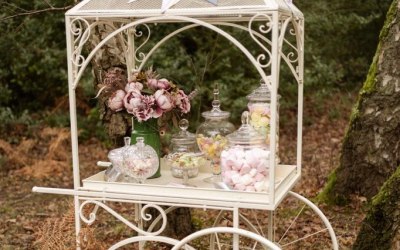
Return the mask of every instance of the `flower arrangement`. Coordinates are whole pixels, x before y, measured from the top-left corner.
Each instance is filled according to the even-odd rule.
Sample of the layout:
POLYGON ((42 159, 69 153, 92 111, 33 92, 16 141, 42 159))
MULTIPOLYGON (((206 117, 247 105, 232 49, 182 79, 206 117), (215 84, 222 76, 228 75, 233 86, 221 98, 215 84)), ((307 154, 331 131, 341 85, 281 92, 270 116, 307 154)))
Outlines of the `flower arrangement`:
POLYGON ((158 74, 150 68, 148 71, 134 71, 129 81, 126 78, 122 69, 115 68, 106 73, 102 88, 100 89, 99 93, 106 89, 111 94, 107 103, 108 107, 114 112, 125 111, 133 115, 139 122, 146 121, 152 118, 160 118, 168 112, 174 111, 183 114, 189 113, 191 106, 190 101, 195 95, 197 91, 187 94, 171 81, 164 78, 160 78, 158 74))

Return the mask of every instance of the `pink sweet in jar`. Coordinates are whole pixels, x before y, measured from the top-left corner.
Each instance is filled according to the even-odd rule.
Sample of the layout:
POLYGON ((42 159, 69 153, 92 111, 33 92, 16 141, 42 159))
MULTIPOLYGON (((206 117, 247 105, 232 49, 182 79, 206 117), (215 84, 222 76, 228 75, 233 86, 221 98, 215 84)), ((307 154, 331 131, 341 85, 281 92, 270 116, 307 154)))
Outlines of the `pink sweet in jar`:
POLYGON ((221 154, 222 181, 229 187, 234 190, 253 192, 262 192, 267 190, 267 183, 269 175, 269 156, 270 152, 265 142, 265 138, 252 127, 249 123, 249 112, 245 111, 242 116, 242 126, 235 132, 227 136, 229 145, 221 154))

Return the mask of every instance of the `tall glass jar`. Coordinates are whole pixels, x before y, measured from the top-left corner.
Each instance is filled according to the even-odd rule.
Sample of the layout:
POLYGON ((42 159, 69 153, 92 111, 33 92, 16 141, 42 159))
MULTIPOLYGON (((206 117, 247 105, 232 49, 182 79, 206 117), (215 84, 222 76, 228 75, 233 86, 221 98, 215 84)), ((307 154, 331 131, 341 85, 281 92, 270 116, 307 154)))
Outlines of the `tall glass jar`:
POLYGON ((229 187, 234 190, 260 192, 266 191, 269 174, 269 155, 270 153, 266 144, 264 136, 257 132, 250 124, 250 117, 249 112, 245 111, 242 115, 242 126, 235 132, 227 136, 230 145, 221 153, 222 181, 229 187))
POLYGON ((213 92, 214 96, 214 99, 212 103, 212 109, 209 111, 203 112, 202 115, 205 119, 205 122, 201 124, 198 128, 196 132, 197 143, 201 151, 204 153, 205 157, 211 161, 211 164, 213 176, 205 179, 206 182, 212 183, 221 181, 220 175, 221 171, 220 162, 220 155, 223 149, 227 146, 227 142, 226 135, 232 133, 235 129, 234 125, 227 120, 230 116, 230 112, 220 110, 219 91, 217 87, 213 92))
MULTIPOLYGON (((271 139, 270 137, 271 117, 271 93, 266 83, 262 79, 260 82, 260 86, 247 96, 248 100, 248 107, 250 114, 250 124, 261 134, 265 137, 266 143, 269 148, 271 139)), ((279 148, 279 103, 280 97, 278 94, 277 101, 277 111, 276 124, 277 122, 276 131, 276 161, 279 162, 279 156, 278 152, 279 148)), ((268 77, 269 83, 271 83, 269 78, 268 77)))
POLYGON ((204 154, 200 151, 196 142, 196 138, 195 134, 191 133, 187 130, 189 126, 188 120, 182 119, 179 123, 180 131, 172 136, 171 143, 171 151, 166 157, 166 161, 167 165, 171 168, 172 175, 176 178, 183 178, 183 185, 188 185, 188 178, 193 178, 197 176, 199 172, 199 167, 206 163, 206 159, 204 158, 204 154))

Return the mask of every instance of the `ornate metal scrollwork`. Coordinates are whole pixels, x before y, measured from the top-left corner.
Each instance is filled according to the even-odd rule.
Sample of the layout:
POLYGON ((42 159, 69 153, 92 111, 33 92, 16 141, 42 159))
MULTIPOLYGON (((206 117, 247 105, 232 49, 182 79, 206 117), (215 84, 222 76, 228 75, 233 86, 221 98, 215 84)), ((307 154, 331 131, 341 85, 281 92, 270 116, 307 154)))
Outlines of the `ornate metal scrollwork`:
POLYGON ((287 16, 282 19, 280 27, 279 41, 280 51, 281 56, 284 60, 292 72, 294 76, 299 83, 301 81, 299 72, 300 60, 300 56, 302 55, 303 43, 302 28, 302 24, 299 20, 295 20, 292 16, 287 16), (285 35, 287 34, 293 37, 286 38, 285 35), (292 26, 288 29, 289 24, 292 26))
POLYGON ((85 60, 85 58, 81 53, 83 47, 88 40, 90 36, 90 25, 88 21, 82 18, 76 18, 71 21, 70 26, 70 30, 72 35, 73 43, 72 63, 77 67, 81 67, 85 60))
POLYGON ((96 215, 99 207, 104 209, 120 221, 135 231, 142 235, 147 236, 155 236, 161 234, 165 230, 167 223, 167 217, 165 212, 160 206, 153 204, 148 204, 142 207, 140 214, 142 219, 146 221, 150 221, 152 219, 152 215, 146 212, 149 208, 153 208, 157 210, 160 214, 162 218, 162 223, 160 229, 154 232, 145 231, 141 228, 139 226, 135 225, 126 219, 117 212, 102 202, 97 200, 86 200, 81 204, 80 208, 80 212, 79 214, 82 221, 89 225, 93 223, 96 219, 96 215), (89 217, 85 217, 84 209, 88 204, 92 204, 96 207, 89 213, 89 217))
POLYGON ((260 18, 266 19, 265 23, 259 25, 258 30, 261 34, 267 34, 271 32, 272 28, 272 18, 270 15, 266 14, 257 14, 251 18, 248 24, 248 27, 249 33, 252 39, 260 46, 263 51, 263 53, 259 54, 257 57, 257 63, 258 61, 260 67, 265 68, 269 67, 271 65, 272 61, 272 57, 270 49, 269 49, 254 35, 252 27, 254 22, 255 21, 260 18))
MULTIPOLYGON (((146 56, 147 55, 143 52, 141 52, 141 50, 143 47, 149 40, 151 36, 151 31, 148 25, 146 24, 141 24, 141 26, 145 27, 147 35, 144 42, 138 46, 135 52, 135 60, 138 62, 142 62, 146 56)), ((144 33, 142 30, 138 30, 136 25, 134 35, 139 38, 144 36, 145 31, 144 33)))

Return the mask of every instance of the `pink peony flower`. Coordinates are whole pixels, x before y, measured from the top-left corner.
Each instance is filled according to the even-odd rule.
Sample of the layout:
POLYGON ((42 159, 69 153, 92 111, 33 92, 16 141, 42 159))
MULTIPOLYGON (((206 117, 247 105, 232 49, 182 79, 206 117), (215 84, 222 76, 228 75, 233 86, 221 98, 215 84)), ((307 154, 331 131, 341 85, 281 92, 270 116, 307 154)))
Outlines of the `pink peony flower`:
POLYGON ((173 109, 174 107, 172 99, 170 93, 163 89, 159 89, 154 93, 154 97, 156 106, 155 112, 153 116, 154 118, 158 118, 159 117, 165 112, 167 112, 173 109))
POLYGON ((154 110, 153 108, 155 104, 155 100, 153 96, 146 95, 142 95, 140 99, 140 105, 137 106, 133 113, 139 122, 148 120, 154 116, 154 110))
POLYGON ((125 91, 121 90, 117 90, 116 92, 112 94, 108 101, 108 105, 110 109, 116 112, 121 111, 124 107, 124 98, 126 94, 125 91))
POLYGON ((132 89, 125 95, 124 100, 124 105, 128 113, 133 114, 134 114, 135 109, 137 109, 141 104, 141 98, 142 96, 139 90, 133 89, 132 89))
POLYGON ((190 103, 189 98, 184 92, 183 90, 179 90, 175 98, 175 105, 180 109, 182 113, 187 113, 189 112, 191 107, 190 103))
POLYGON ((160 80, 154 79, 148 79, 147 84, 149 88, 154 90, 159 89, 161 89, 168 90, 171 86, 170 82, 166 79, 165 78, 161 79, 158 79, 160 80))
POLYGON ((128 92, 132 91, 137 90, 141 91, 143 88, 143 84, 139 82, 129 82, 131 83, 127 83, 125 87, 125 91, 128 92))

